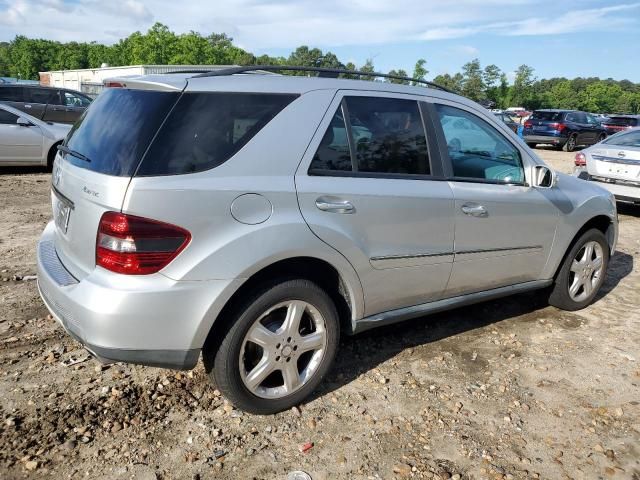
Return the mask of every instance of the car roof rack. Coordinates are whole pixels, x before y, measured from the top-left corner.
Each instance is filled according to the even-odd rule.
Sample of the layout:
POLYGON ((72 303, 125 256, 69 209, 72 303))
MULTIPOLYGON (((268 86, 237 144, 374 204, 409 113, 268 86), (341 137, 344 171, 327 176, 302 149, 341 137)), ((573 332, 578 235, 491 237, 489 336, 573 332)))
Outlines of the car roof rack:
POLYGON ((302 71, 303 72, 317 72, 319 77, 328 78, 337 78, 341 74, 358 76, 359 77, 368 77, 392 79, 412 82, 415 84, 421 84, 450 93, 456 93, 449 89, 433 82, 397 75, 374 72, 368 72, 353 70, 320 67, 298 66, 264 65, 250 65, 224 68, 202 72, 194 76, 193 78, 228 76, 236 74, 254 72, 302 71))

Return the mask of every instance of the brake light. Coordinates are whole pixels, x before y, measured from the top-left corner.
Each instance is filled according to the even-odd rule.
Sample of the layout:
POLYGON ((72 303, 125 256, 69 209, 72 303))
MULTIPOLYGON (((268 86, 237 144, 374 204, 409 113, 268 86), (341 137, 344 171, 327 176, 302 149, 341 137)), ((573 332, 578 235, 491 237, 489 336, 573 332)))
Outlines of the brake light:
POLYGON ((575 166, 586 166, 586 157, 582 152, 578 152, 575 156, 575 158, 574 162, 575 166))
POLYGON ((191 239, 189 232, 177 226, 157 221, 116 212, 106 212, 101 216, 96 243, 96 264, 106 269, 117 273, 133 275, 143 275, 157 272, 167 265, 184 249, 191 239))
POLYGON ((558 131, 559 132, 563 132, 561 131, 567 128, 567 127, 565 124, 561 123, 552 123, 548 125, 551 128, 558 131))
POLYGON ((524 127, 527 128, 531 128, 532 126, 532 122, 528 120, 526 122, 525 120, 524 127))
POLYGON ((112 82, 106 81, 108 82, 104 82, 104 87, 107 88, 124 88, 125 86, 124 84, 117 82, 112 82))

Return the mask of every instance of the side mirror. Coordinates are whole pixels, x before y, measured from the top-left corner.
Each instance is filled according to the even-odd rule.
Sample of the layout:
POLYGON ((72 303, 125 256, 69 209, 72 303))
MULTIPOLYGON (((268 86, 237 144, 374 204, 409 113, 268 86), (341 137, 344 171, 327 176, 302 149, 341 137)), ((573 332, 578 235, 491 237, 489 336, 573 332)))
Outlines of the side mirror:
POLYGON ((18 117, 18 119, 16 121, 17 124, 21 126, 28 127, 33 125, 30 121, 23 117, 18 117))
POLYGON ((552 188, 556 186, 558 182, 558 178, 556 173, 548 167, 541 165, 537 165, 534 169, 534 186, 541 188, 552 188))

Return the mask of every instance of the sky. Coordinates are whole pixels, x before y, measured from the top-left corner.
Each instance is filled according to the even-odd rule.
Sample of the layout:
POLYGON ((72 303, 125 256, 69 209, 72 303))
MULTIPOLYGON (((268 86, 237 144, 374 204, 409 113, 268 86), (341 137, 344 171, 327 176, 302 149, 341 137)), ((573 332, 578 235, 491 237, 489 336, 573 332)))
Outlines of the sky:
POLYGON ((360 66, 371 57, 378 72, 401 68, 411 74, 417 58, 427 59, 428 79, 443 73, 457 73, 464 63, 478 57, 482 65, 496 64, 510 76, 520 64, 529 64, 538 78, 590 76, 640 81, 640 1, 554 0, 230 0, 222 1, 154 0, 0 0, 0 41, 9 41, 17 35, 65 41, 95 41, 109 44, 136 31, 145 31, 156 22, 165 23, 173 32, 228 33, 237 45, 255 54, 288 55, 296 46, 304 45, 332 51, 345 63, 351 61, 360 66))

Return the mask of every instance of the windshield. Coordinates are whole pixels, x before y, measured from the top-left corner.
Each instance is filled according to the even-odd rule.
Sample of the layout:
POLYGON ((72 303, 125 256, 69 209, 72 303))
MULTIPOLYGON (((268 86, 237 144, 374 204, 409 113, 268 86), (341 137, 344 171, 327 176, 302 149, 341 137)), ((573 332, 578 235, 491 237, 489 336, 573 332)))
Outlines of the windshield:
POLYGON ((65 159, 74 165, 100 173, 115 176, 132 176, 153 137, 179 96, 179 92, 166 92, 109 88, 100 94, 70 131, 65 146, 89 159, 85 161, 69 154, 65 154, 65 159))
POLYGON ((610 145, 617 146, 640 147, 640 129, 638 129, 617 134, 607 138, 603 143, 610 145))

